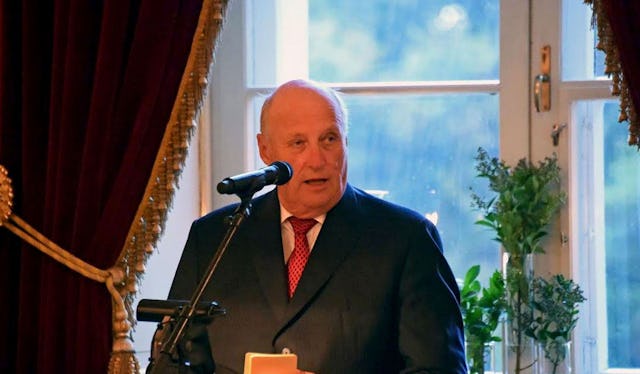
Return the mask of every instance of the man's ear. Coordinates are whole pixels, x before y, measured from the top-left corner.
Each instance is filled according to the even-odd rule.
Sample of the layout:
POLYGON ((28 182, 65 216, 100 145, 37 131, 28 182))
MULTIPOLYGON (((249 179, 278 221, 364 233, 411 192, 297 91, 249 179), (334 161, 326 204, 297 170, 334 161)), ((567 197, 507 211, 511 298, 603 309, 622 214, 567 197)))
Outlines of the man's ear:
POLYGON ((271 157, 270 158, 270 154, 268 146, 268 142, 266 138, 266 136, 261 133, 258 133, 256 137, 257 139, 259 153, 262 160, 266 165, 270 165, 273 161, 271 157))

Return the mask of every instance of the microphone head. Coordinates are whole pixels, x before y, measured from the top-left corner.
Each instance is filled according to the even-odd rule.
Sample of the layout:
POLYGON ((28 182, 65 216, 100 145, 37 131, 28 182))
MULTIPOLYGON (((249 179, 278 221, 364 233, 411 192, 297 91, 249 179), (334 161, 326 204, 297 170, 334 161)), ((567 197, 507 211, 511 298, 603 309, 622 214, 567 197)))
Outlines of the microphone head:
POLYGON ((276 185, 281 185, 286 183, 292 178, 293 172, 291 165, 289 163, 282 161, 276 161, 269 165, 276 169, 276 174, 275 178, 273 182, 276 185))
POLYGON ((217 184, 217 191, 222 194, 240 193, 243 194, 255 193, 267 185, 279 185, 287 183, 292 178, 292 168, 288 163, 281 161, 277 161, 261 169, 226 178, 217 184))

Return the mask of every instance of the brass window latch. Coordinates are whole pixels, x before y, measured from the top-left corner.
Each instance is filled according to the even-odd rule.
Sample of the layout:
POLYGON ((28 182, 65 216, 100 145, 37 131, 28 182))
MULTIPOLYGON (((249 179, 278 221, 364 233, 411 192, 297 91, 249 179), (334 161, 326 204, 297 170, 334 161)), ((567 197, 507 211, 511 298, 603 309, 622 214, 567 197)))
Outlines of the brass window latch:
POLYGON ((550 59, 550 45, 545 45, 541 50, 541 73, 534 78, 534 103, 537 112, 545 112, 550 110, 551 104, 550 59))

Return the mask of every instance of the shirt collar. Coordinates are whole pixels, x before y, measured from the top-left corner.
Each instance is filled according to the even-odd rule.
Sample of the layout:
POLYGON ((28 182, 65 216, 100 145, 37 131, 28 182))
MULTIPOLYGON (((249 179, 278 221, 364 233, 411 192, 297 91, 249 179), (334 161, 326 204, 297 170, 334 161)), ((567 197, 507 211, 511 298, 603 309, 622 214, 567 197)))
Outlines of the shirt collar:
MULTIPOLYGON (((281 224, 285 222, 289 217, 294 216, 290 212, 286 210, 282 204, 280 204, 280 218, 281 224)), ((313 218, 322 225, 323 224, 326 217, 326 213, 318 216, 314 217, 313 218)))

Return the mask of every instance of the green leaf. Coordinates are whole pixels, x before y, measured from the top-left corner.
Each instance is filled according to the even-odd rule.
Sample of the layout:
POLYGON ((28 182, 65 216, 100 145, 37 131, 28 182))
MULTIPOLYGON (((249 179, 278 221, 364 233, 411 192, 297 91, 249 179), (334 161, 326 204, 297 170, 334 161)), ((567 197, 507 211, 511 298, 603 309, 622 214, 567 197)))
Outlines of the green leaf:
POLYGON ((480 272, 480 265, 474 265, 468 270, 465 276, 464 283, 465 284, 469 284, 475 280, 478 276, 480 272))

